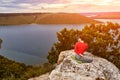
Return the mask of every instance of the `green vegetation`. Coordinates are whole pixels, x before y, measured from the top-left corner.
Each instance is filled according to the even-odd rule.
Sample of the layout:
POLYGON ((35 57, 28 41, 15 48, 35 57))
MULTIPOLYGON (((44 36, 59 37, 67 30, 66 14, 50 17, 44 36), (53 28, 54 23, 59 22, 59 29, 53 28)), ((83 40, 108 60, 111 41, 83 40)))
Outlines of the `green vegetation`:
POLYGON ((89 47, 88 51, 97 56, 102 57, 112 62, 113 63, 120 69, 120 50, 119 52, 120 48, 120 25, 116 23, 114 24, 110 22, 109 22, 105 24, 95 24, 97 25, 93 24, 89 25, 90 26, 86 25, 82 30, 73 30, 75 29, 67 30, 66 28, 57 33, 58 42, 57 40, 56 44, 55 42, 48 54, 47 58, 50 64, 51 62, 52 64, 56 63, 60 52, 66 50, 73 49, 73 47, 75 43, 77 40, 77 38, 81 36, 82 37, 84 41, 88 43, 89 47))
POLYGON ((35 77, 50 71, 54 68, 53 67, 50 63, 44 63, 43 65, 29 66, 26 65, 22 63, 18 63, 14 61, 9 60, 6 58, 2 56, 0 56, 0 80, 26 80, 32 77, 35 77))
MULTIPOLYGON (((2 56, 0 56, 0 80, 27 80, 29 78, 38 76, 47 72, 49 72, 54 68, 53 65, 55 63, 56 63, 60 52, 63 51, 71 49, 75 48, 74 47, 74 45, 78 38, 79 37, 81 36, 82 37, 84 41, 88 43, 89 47, 88 51, 97 56, 102 57, 112 62, 113 63, 120 69, 120 33, 120 25, 116 23, 114 23, 114 24, 109 22, 105 24, 95 24, 87 25, 81 30, 77 30, 71 29, 69 30, 65 28, 59 32, 57 32, 58 41, 55 43, 54 44, 49 52, 47 57, 49 61, 49 63, 45 63, 42 65, 38 65, 34 66, 26 65, 22 63, 18 63, 14 61, 12 61, 2 56)), ((2 43, 2 41, 0 38, 0 43, 2 43)), ((103 80, 98 78, 97 80, 103 80)))
POLYGON ((58 42, 54 43, 54 44, 51 49, 48 53, 47 59, 48 57, 49 62, 53 64, 57 62, 58 58, 60 52, 63 51, 71 49, 73 49, 74 45, 77 40, 78 37, 80 33, 80 31, 72 29, 71 30, 67 30, 65 27, 62 31, 58 32, 57 33, 58 42))
MULTIPOLYGON (((41 65, 34 65, 36 66, 28 65, 24 65, 26 64, 16 62, 8 59, 0 55, 0 80, 26 80, 32 77, 34 77, 38 76, 47 72, 49 72, 54 68, 53 65, 49 63, 45 63, 41 65)), ((0 39, 0 46, 1 48, 2 40, 2 39, 0 39)))
MULTIPOLYGON (((26 80, 32 77, 38 76, 47 72, 49 72, 53 69, 53 65, 49 63, 45 63, 42 65, 38 65, 34 66, 30 65, 24 65, 26 64, 16 62, 8 59, 0 55, 0 80, 26 80)), ((2 40, 1 38, 0 41, 0 45, 1 47, 2 40)))

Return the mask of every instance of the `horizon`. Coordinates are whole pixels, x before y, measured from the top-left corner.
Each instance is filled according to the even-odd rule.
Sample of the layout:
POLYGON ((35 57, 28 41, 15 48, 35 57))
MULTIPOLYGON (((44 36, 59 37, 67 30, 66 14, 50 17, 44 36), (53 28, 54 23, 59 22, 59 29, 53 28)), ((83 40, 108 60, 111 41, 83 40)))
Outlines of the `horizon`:
POLYGON ((0 0, 0 13, 87 13, 102 12, 120 12, 120 1, 116 0, 96 0, 98 1, 94 0, 0 0))
MULTIPOLYGON (((32 14, 36 13, 34 14, 44 13, 42 14, 47 13, 71 13, 69 12, 12 12, 8 13, 10 12, 6 13, 1 13, 0 11, 0 14, 32 14)), ((84 14, 89 13, 120 13, 120 11, 116 12, 80 12, 80 14, 83 13, 83 14, 86 13, 84 14)), ((75 12, 71 12, 74 14, 74 13, 77 14, 75 12)), ((79 13, 78 12, 78 14, 79 14, 79 13)))
MULTIPOLYGON (((37 14, 44 13, 42 14, 47 13, 52 13, 50 14, 54 13, 52 14, 57 13, 66 13, 71 14, 68 12, 53 12, 55 13, 51 12, 18 12, 20 13, 16 12, 10 12, 12 13, 7 12, 9 13, 0 13, 1 14, 37 14)), ((92 14, 97 13, 120 13, 120 11, 118 12, 86 12, 74 13, 73 11, 73 14, 88 14, 86 13, 90 14, 94 13, 92 14)))

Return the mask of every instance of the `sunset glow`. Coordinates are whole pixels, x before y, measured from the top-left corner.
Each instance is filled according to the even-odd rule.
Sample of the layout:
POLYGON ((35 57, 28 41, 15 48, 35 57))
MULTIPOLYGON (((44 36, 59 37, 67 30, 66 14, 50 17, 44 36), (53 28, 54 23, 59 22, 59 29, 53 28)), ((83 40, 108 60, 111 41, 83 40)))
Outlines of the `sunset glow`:
POLYGON ((67 12, 71 13, 78 12, 76 13, 85 12, 119 12, 120 10, 120 0, 0 0, 0 13, 4 13, 17 12, 67 12))

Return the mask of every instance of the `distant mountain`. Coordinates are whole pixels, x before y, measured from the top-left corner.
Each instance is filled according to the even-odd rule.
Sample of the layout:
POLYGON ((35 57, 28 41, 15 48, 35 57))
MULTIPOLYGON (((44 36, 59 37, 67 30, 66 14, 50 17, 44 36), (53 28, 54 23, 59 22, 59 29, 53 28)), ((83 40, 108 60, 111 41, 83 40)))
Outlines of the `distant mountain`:
POLYGON ((7 14, 9 15, 5 14, 6 15, 2 14, 0 16, 0 25, 14 25, 25 24, 29 24, 33 23, 34 17, 35 16, 29 15, 18 14, 12 15, 14 14, 7 14), (2 15, 3 15, 3 16, 2 17, 2 15))
POLYGON ((12 25, 27 24, 33 24, 31 23, 40 24, 77 24, 92 23, 99 23, 99 21, 94 20, 90 18, 84 16, 76 13, 20 13, 16 14, 18 13, 2 14, 4 13, 0 14, 0 25, 12 25))
POLYGON ((79 13, 82 15, 95 19, 120 19, 120 12, 96 12, 92 13, 79 13))

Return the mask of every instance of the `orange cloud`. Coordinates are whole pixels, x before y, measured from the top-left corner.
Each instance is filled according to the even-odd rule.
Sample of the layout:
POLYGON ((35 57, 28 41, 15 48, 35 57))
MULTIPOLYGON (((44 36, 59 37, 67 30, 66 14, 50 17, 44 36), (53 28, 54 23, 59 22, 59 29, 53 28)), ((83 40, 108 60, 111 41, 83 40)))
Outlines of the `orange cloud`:
MULTIPOLYGON (((15 4, 8 1, 12 1, 12 2, 16 0, 6 0, 6 2, 3 0, 1 0, 0 3, 0 8, 1 8, 0 12, 8 12, 6 11, 13 12, 68 12, 73 13, 78 12, 76 13, 85 12, 101 12, 116 11, 120 11, 120 1, 118 0, 53 0, 54 1, 52 2, 41 2, 35 3, 37 2, 30 3, 26 2, 28 3, 21 3, 15 4), (4 1, 4 5, 3 3, 4 1), (13 5, 15 6, 12 6, 13 5)), ((52 0, 48 0, 48 1, 52 1, 52 0)))

